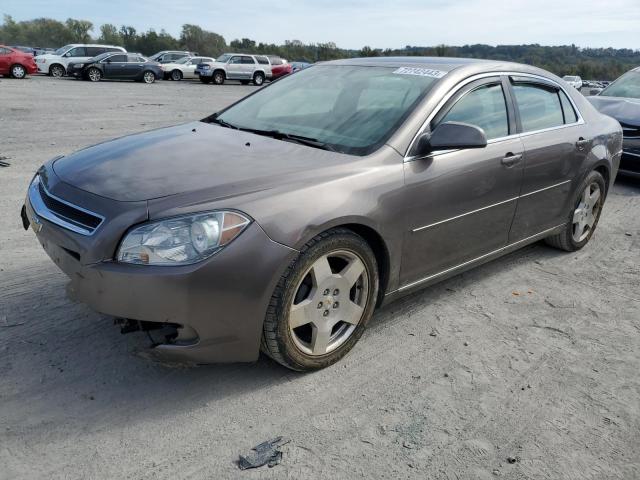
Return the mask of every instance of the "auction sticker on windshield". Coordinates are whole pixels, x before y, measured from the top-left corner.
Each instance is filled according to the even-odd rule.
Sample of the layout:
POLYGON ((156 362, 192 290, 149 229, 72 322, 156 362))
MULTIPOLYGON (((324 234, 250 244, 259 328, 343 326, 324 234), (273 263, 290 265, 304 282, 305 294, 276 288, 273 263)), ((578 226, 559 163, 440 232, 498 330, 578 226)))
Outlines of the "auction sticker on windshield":
POLYGON ((441 78, 446 75, 447 72, 438 70, 422 68, 414 67, 401 67, 393 72, 394 74, 413 75, 423 76, 435 78, 441 78))

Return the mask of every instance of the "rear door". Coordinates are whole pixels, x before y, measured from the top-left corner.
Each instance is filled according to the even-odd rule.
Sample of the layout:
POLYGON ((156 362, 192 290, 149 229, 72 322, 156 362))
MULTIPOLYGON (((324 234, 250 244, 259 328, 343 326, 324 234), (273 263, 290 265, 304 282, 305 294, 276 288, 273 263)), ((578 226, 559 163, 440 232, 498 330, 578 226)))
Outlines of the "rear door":
POLYGON ((124 78, 130 79, 137 78, 142 75, 143 63, 138 55, 132 54, 126 54, 127 61, 124 67, 124 78))
POLYGON ((452 150, 432 153, 422 158, 409 159, 405 164, 406 201, 408 226, 404 245, 401 272, 401 284, 406 287, 427 281, 460 265, 480 258, 505 246, 516 207, 522 179, 522 144, 516 130, 515 117, 506 79, 496 76, 475 81, 461 88, 434 117, 429 127, 432 131, 441 123, 452 121, 468 123, 483 128, 489 142, 485 148, 452 150))
POLYGON ((242 56, 242 79, 251 79, 256 69, 256 63, 252 56, 242 56))
POLYGON ((510 243, 525 239, 566 222, 572 189, 572 183, 579 173, 586 159, 591 141, 584 123, 577 110, 565 92, 555 84, 544 80, 531 77, 510 77, 510 84, 516 107, 518 126, 524 146, 524 174, 522 190, 518 202, 516 213, 509 237, 510 243))

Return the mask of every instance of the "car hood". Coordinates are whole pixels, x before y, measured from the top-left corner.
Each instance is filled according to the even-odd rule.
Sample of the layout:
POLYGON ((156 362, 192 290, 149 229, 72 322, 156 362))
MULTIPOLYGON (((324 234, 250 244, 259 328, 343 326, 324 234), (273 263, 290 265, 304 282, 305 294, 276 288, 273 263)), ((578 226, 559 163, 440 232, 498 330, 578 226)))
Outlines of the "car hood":
POLYGON ((53 163, 53 170, 62 181, 87 192, 119 201, 141 201, 189 192, 206 191, 211 200, 269 189, 304 172, 306 178, 313 178, 313 170, 329 171, 331 165, 344 164, 351 156, 327 151, 201 122, 194 122, 129 136, 92 146, 57 160, 53 163))
POLYGON ((624 124, 635 127, 640 127, 640 99, 616 97, 597 96, 586 97, 599 112, 612 117, 624 124))

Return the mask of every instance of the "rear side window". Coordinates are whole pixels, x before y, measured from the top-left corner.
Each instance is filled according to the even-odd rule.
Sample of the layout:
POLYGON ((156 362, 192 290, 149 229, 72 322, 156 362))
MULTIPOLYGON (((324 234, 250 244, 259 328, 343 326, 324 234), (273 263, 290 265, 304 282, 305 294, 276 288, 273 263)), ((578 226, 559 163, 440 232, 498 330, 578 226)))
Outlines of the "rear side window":
POLYGON ((0 55, 3 55, 12 53, 12 51, 6 48, 4 48, 0 47, 0 55))
POLYGON ((569 124, 574 123, 578 121, 578 117, 575 110, 567 96, 563 91, 559 91, 560 98, 564 116, 564 123, 569 124))
POLYGON ((103 49, 104 52, 121 52, 122 50, 118 48, 112 47, 108 47, 103 49))
POLYGON ((95 47, 86 47, 87 56, 92 57, 94 57, 106 52, 107 51, 105 48, 95 47))
POLYGON ((564 124, 564 118, 559 96, 557 90, 551 87, 535 84, 518 83, 513 86, 514 95, 518 106, 523 132, 527 132, 560 126, 564 124))
POLYGON ((507 136, 509 135, 509 126, 506 102, 501 84, 484 85, 466 94, 459 100, 455 103, 439 123, 452 121, 470 124, 481 128, 485 133, 488 140, 507 136))

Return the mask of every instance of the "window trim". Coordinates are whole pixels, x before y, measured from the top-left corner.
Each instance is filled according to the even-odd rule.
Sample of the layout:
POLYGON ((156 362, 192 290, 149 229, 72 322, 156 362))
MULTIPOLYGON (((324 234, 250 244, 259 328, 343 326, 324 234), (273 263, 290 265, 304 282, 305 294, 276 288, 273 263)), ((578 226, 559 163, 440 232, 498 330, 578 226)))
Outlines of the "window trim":
MULTIPOLYGON (((450 89, 442 98, 427 117, 410 142, 404 154, 404 162, 408 162, 426 157, 424 156, 417 156, 409 154, 418 138, 429 126, 431 122, 439 112, 451 98, 463 88, 469 84, 477 80, 492 77, 503 77, 503 89, 505 80, 510 84, 509 78, 513 76, 537 80, 541 83, 545 83, 558 88, 566 94, 576 113, 578 121, 568 124, 524 133, 518 132, 511 134, 506 137, 498 138, 488 141, 488 145, 516 138, 520 138, 545 132, 585 124, 584 120, 581 113, 574 100, 560 84, 553 80, 543 76, 534 74, 510 71, 501 71, 497 72, 488 72, 471 76, 463 80, 450 89)), ((444 151, 431 153, 427 156, 434 156, 450 152, 454 150, 448 150, 444 151)), ((510 102, 515 102, 511 88, 508 88, 510 102)))

